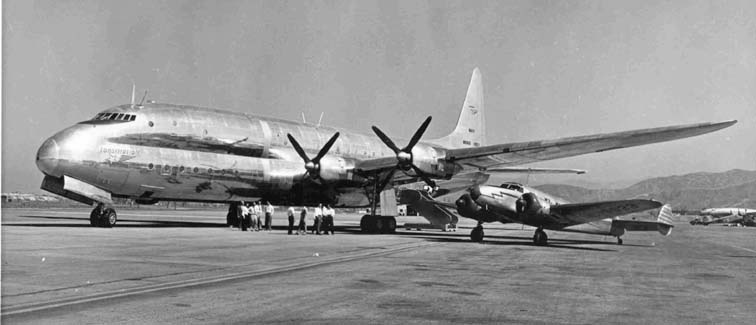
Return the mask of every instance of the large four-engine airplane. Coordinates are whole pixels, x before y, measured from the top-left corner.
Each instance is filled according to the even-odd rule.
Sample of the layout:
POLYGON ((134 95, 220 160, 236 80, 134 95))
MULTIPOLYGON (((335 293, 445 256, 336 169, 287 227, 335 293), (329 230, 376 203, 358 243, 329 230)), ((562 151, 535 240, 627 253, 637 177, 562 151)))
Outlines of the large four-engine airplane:
POLYGON ((666 236, 671 232, 671 208, 657 201, 638 199, 581 203, 570 203, 535 189, 510 181, 499 186, 481 185, 473 186, 452 204, 440 199, 432 198, 421 191, 413 190, 405 190, 400 193, 401 200, 414 206, 420 206, 437 215, 443 212, 451 214, 454 208, 459 215, 476 220, 478 224, 471 232, 471 241, 482 242, 484 235, 483 224, 492 222, 515 223, 536 227, 533 242, 537 245, 546 245, 548 238, 544 230, 552 230, 610 236, 616 237, 619 245, 623 243, 621 236, 627 231, 657 231, 666 236), (655 221, 628 219, 627 215, 652 210, 656 215, 655 221), (429 206, 436 206, 436 211, 429 210, 429 206), (617 216, 626 216, 623 220, 617 216))
MULTIPOLYGON (((410 139, 398 141, 407 145, 400 147, 376 126, 372 128, 377 137, 368 134, 256 115, 200 107, 148 102, 132 103, 107 109, 86 120, 66 128, 44 141, 37 153, 36 164, 45 176, 40 188, 86 204, 112 204, 112 198, 130 198, 141 204, 163 201, 188 201, 236 203, 240 201, 262 199, 277 205, 313 205, 321 203, 342 207, 372 205, 371 215, 364 216, 361 224, 364 231, 384 230, 393 231, 396 224, 394 217, 375 215, 380 193, 397 185, 423 181, 433 188, 436 180, 449 180, 463 174, 484 172, 489 168, 504 167, 672 140, 708 133, 733 125, 736 121, 682 125, 557 139, 486 145, 485 139, 484 103, 480 72, 475 68, 455 129, 447 136, 437 139, 420 141, 431 120, 429 116, 410 139)), ((90 216, 93 226, 112 227, 117 221, 116 211, 109 207, 101 214, 97 207, 90 216)))
POLYGON ((706 225, 714 223, 745 224, 755 216, 756 216, 756 209, 734 208, 710 208, 701 210, 698 217, 690 222, 693 225, 699 224, 706 225))

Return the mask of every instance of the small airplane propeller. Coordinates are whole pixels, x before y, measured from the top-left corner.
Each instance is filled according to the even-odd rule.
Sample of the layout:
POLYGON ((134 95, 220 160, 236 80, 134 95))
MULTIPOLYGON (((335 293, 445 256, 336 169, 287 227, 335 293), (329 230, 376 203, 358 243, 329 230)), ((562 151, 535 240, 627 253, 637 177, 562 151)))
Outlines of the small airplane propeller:
POLYGON ((314 158, 310 159, 304 150, 301 146, 291 134, 287 134, 288 138, 295 150, 304 161, 306 170, 305 177, 309 177, 312 179, 316 179, 320 178, 320 161, 327 153, 333 145, 340 135, 337 131, 321 149, 318 153, 314 158))
POLYGON ((395 152, 397 160, 396 168, 393 168, 389 173, 386 178, 381 184, 379 188, 383 189, 392 178, 397 169, 401 169, 405 171, 411 169, 429 185, 434 188, 436 187, 435 182, 431 179, 419 168, 413 163, 412 148, 418 143, 431 121, 432 117, 429 115, 412 137, 409 142, 405 147, 400 149, 389 137, 376 126, 372 126, 372 129, 377 136, 390 148, 395 152))

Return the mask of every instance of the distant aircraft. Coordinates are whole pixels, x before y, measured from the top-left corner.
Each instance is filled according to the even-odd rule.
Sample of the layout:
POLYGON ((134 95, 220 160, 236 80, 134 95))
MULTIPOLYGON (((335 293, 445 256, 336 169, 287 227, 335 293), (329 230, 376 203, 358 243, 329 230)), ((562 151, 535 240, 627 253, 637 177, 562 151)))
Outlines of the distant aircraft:
MULTIPOLYGON (((456 127, 449 135, 438 139, 420 141, 431 120, 429 116, 404 146, 400 147, 376 126, 371 127, 376 136, 299 122, 208 108, 149 102, 136 104, 132 97, 132 103, 107 109, 86 120, 66 128, 44 141, 37 153, 36 164, 45 175, 41 189, 87 204, 112 204, 112 197, 129 198, 142 205, 165 201, 225 202, 233 207, 241 201, 264 200, 276 205, 316 205, 320 203, 341 207, 371 206, 371 214, 363 217, 360 228, 367 232, 392 232, 396 226, 395 216, 382 216, 375 214, 380 195, 398 185, 422 181, 434 189, 436 180, 449 180, 463 174, 483 172, 489 168, 498 168, 679 139, 708 133, 733 125, 736 121, 683 125, 547 140, 486 145, 483 93, 480 71, 475 68, 456 127)), ((89 218, 93 226, 113 227, 118 217, 114 208, 95 208, 89 218)))
POLYGON ((704 225, 708 225, 714 223, 739 224, 745 225, 753 223, 753 216, 756 215, 756 209, 734 208, 708 208, 700 211, 699 217, 691 221, 690 220, 691 225, 701 224, 704 225))
POLYGON ((483 185, 470 187, 469 191, 457 199, 454 205, 433 199, 419 191, 408 190, 402 191, 401 196, 405 201, 424 206, 433 205, 438 209, 451 213, 454 208, 461 216, 477 220, 478 224, 471 232, 471 241, 482 242, 484 235, 483 224, 488 222, 517 223, 537 227, 532 241, 537 245, 546 245, 548 238, 544 230, 552 230, 614 236, 619 244, 623 243, 621 236, 627 231, 657 231, 666 236, 671 232, 671 207, 655 201, 638 199, 582 203, 569 203, 545 193, 518 183, 509 182, 496 186, 483 185), (631 220, 620 219, 616 217, 659 208, 656 221, 631 220))

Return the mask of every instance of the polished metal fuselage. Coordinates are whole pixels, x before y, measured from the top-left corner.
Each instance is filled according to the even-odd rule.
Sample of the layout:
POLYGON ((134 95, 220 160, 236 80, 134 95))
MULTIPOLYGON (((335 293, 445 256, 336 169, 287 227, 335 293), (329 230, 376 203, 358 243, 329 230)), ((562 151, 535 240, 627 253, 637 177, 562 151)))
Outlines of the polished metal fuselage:
MULTIPOLYGON (((45 142, 38 153, 37 164, 46 175, 57 177, 72 177, 105 190, 116 196, 143 200, 174 200, 220 202, 263 199, 275 204, 329 203, 341 206, 363 206, 368 204, 366 187, 368 175, 354 173, 353 168, 360 160, 395 156, 376 136, 355 132, 340 130, 341 136, 321 162, 322 172, 329 178, 325 185, 303 186, 304 163, 290 145, 286 134, 292 134, 312 158, 336 131, 334 128, 214 109, 167 104, 148 103, 144 105, 123 105, 106 110, 101 113, 121 113, 136 116, 133 120, 91 120, 82 122, 60 131, 45 142)), ((452 176, 439 165, 439 157, 443 157, 445 150, 437 146, 421 143, 413 149, 414 163, 430 174, 439 177, 452 176)), ((411 172, 397 173, 396 179, 414 180, 416 175, 411 172)))

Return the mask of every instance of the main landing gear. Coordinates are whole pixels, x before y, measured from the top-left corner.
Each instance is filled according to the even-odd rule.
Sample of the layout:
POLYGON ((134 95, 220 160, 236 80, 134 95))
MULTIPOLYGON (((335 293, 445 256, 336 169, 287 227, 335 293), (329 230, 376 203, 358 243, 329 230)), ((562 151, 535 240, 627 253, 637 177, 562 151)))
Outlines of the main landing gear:
POLYGON ((90 214, 90 224, 94 227, 111 228, 116 225, 117 221, 117 216, 116 211, 112 208, 105 208, 103 204, 100 203, 94 208, 90 214))
POLYGON ((392 216, 386 216, 376 215, 370 214, 372 215, 364 215, 361 220, 360 224, 360 228, 363 233, 371 233, 388 234, 395 233, 396 229, 396 219, 392 216))
POLYGON ((623 243, 623 241, 618 235, 617 239, 617 243, 618 245, 622 245, 623 243))
POLYGON ((484 232, 483 227, 481 223, 479 223, 471 232, 470 237, 473 242, 482 242, 484 237, 484 232))
POLYGON ((548 237, 545 232, 544 232, 542 227, 539 227, 535 232, 534 236, 533 237, 533 243, 537 246, 545 246, 547 245, 548 237))

